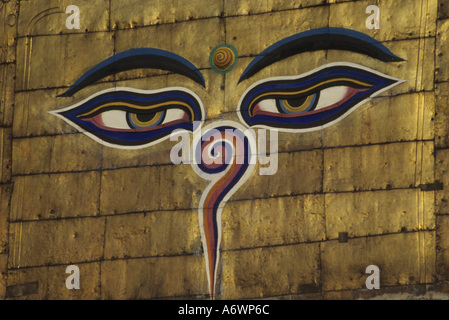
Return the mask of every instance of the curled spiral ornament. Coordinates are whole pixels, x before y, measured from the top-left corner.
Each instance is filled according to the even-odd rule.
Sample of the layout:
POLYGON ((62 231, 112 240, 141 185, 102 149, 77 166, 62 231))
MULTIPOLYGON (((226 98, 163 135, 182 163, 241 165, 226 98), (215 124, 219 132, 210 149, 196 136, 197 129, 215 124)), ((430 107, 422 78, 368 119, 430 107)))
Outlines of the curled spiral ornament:
POLYGON ((193 168, 198 175, 211 182, 203 192, 198 209, 199 219, 207 272, 211 297, 213 300, 219 259, 219 250, 221 239, 221 216, 224 205, 234 192, 238 190, 253 172, 256 160, 256 147, 254 133, 245 129, 241 124, 230 121, 224 121, 210 126, 203 130, 201 134, 197 136, 194 142, 194 155, 193 168))
POLYGON ((233 46, 226 44, 220 45, 214 48, 211 53, 210 58, 210 65, 212 69, 216 72, 221 73, 226 73, 232 70, 237 62, 238 56, 236 49, 233 46))

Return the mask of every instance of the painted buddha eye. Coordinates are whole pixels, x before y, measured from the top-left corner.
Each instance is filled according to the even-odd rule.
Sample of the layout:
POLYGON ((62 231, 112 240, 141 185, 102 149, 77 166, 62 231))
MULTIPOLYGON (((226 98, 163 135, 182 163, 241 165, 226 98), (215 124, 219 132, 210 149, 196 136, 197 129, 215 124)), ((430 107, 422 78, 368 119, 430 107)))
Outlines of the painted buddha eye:
MULTIPOLYGON (((82 118, 86 121, 89 121, 95 124, 99 128, 111 131, 134 132, 141 132, 153 130, 163 126, 174 124, 177 122, 189 122, 190 120, 189 114, 185 111, 181 109, 170 109, 166 110, 152 112, 151 110, 147 111, 141 111, 137 112, 117 110, 109 110, 88 118, 82 118)), ((121 106, 117 106, 118 109, 121 106)))
POLYGON ((276 99, 266 99, 259 102, 254 108, 253 115, 261 114, 278 113, 283 114, 287 117, 300 114, 320 110, 324 108, 335 107, 347 101, 358 92, 362 92, 367 90, 370 88, 355 88, 347 86, 337 86, 329 88, 316 90, 312 92, 299 94, 296 96, 280 97, 276 99))
POLYGON ((100 143, 110 146, 129 149, 142 148, 156 143, 166 138, 176 129, 185 129, 193 132, 196 128, 198 122, 204 120, 204 110, 200 99, 191 91, 181 88, 168 88, 156 91, 148 91, 125 88, 119 88, 105 90, 96 94, 77 104, 64 109, 52 112, 79 130, 100 143))
POLYGON ((352 64, 337 63, 327 65, 300 76, 272 78, 258 82, 252 86, 245 92, 240 100, 238 109, 240 119, 249 126, 260 127, 277 128, 283 131, 296 132, 303 132, 317 130, 331 125, 341 119, 373 97, 385 91, 402 82, 402 80, 387 76, 368 68, 352 64))
POLYGON ((136 113, 117 110, 113 110, 111 111, 107 111, 99 115, 94 118, 100 125, 102 125, 106 128, 115 128, 120 130, 141 129, 147 129, 161 124, 165 117, 166 111, 153 112, 143 113, 136 113), (97 117, 99 118, 95 119, 97 117))

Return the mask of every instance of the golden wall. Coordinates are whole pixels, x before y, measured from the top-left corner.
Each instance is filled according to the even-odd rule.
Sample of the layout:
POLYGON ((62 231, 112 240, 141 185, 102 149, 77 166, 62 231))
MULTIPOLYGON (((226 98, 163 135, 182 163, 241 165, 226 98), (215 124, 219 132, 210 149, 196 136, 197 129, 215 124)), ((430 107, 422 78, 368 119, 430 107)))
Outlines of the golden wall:
POLYGON ((215 282, 214 299, 349 299, 383 297, 449 297, 449 193, 449 110, 449 66, 448 59, 449 3, 444 0, 367 0, 351 1, 321 0, 288 1, 266 0, 151 0, 1 0, 0 7, 0 295, 1 299, 210 299, 210 278, 215 282), (124 87, 152 91, 180 86, 197 95, 205 109, 204 125, 230 121, 242 124, 237 107, 249 86, 276 77, 295 77, 326 65, 341 62, 356 64, 405 81, 371 99, 333 125, 308 132, 278 132, 278 171, 271 175, 260 175, 261 162, 257 162, 250 177, 224 203, 219 224, 221 239, 215 277, 208 277, 199 211, 201 197, 208 184, 189 164, 172 164, 170 152, 177 142, 168 139, 144 148, 123 148, 102 144, 50 112, 64 109, 104 90, 124 87), (266 49, 277 42, 302 32, 324 28, 343 28, 362 33, 378 42, 404 61, 385 62, 359 52, 329 48, 292 55, 266 67, 244 81, 238 82, 248 65, 266 49), (204 86, 170 70, 144 68, 115 72, 91 84, 70 96, 62 96, 83 74, 109 57, 135 48, 156 48, 179 55, 196 66, 204 78, 204 86), (209 61, 212 50, 222 43, 234 46, 238 57, 235 67, 227 73, 216 72, 209 61), (372 265, 380 267, 380 289, 366 289, 366 267, 372 265), (67 289, 68 265, 80 267, 80 289, 67 289), (79 29, 67 29, 68 5, 76 5, 80 11, 79 29), (368 5, 376 5, 380 12, 379 28, 367 29, 368 5))

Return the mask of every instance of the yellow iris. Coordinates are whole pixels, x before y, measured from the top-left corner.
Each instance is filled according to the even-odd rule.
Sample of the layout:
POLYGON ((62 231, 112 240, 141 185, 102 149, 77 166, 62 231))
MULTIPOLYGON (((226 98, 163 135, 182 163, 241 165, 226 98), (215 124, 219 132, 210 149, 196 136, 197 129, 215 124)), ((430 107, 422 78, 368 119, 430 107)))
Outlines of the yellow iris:
POLYGON ((285 110, 292 113, 299 113, 305 111, 309 108, 313 101, 315 94, 314 94, 307 96, 303 103, 298 106, 294 106, 291 104, 292 100, 284 99, 280 100, 280 102, 285 110))
POLYGON ((164 111, 160 111, 160 112, 145 114, 129 113, 129 120, 134 127, 148 127, 153 126, 159 124, 165 113, 164 111))

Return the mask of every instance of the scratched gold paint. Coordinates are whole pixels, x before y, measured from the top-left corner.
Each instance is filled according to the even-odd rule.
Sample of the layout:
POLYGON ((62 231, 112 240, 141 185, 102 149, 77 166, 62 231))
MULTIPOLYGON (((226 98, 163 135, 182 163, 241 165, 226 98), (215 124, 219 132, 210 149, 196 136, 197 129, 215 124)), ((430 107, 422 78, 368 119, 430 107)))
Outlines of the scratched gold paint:
POLYGON ((39 280, 39 293, 7 299, 150 299, 182 297, 207 300, 209 294, 196 211, 207 182, 198 177, 189 165, 172 166, 169 156, 174 140, 141 150, 120 150, 103 147, 47 113, 77 102, 101 90, 125 85, 145 90, 182 86, 196 93, 203 102, 209 124, 221 120, 239 121, 235 110, 242 93, 256 81, 278 76, 295 76, 328 63, 343 61, 356 63, 407 81, 364 105, 334 127, 301 135, 279 133, 279 168, 274 176, 260 176, 258 163, 254 173, 224 207, 222 250, 216 299, 293 298, 333 299, 383 296, 387 288, 402 297, 413 297, 413 287, 428 284, 441 294, 449 293, 439 282, 449 280, 448 230, 449 196, 447 189, 449 115, 447 111, 448 74, 447 32, 449 20, 440 0, 378 0, 381 13, 380 30, 367 30, 365 9, 373 1, 273 1, 211 1, 207 7, 199 0, 190 1, 187 7, 179 1, 154 1, 150 9, 142 0, 77 1, 81 12, 81 30, 66 30, 64 9, 71 1, 32 0, 3 2, 0 6, 0 259, 0 299, 6 299, 7 287, 39 280), (278 62, 237 85, 238 78, 254 56, 280 39, 302 31, 330 26, 348 28, 370 35, 406 61, 386 64, 360 54, 330 50, 305 53, 278 62), (56 98, 83 73, 109 56, 135 47, 152 47, 180 54, 201 69, 206 83, 205 88, 181 76, 154 70, 132 70, 108 77, 70 97, 56 98), (214 47, 224 43, 234 46, 240 56, 233 70, 224 75, 214 72, 209 65, 209 56, 214 47), (66 265, 80 262, 83 291, 69 291, 64 287, 66 265), (381 268, 381 290, 365 290, 365 268, 373 263, 381 268), (424 191, 420 187, 442 181, 443 189, 424 191), (348 233, 348 242, 339 242, 339 233, 348 233), (10 14, 18 19, 10 26, 10 14))

